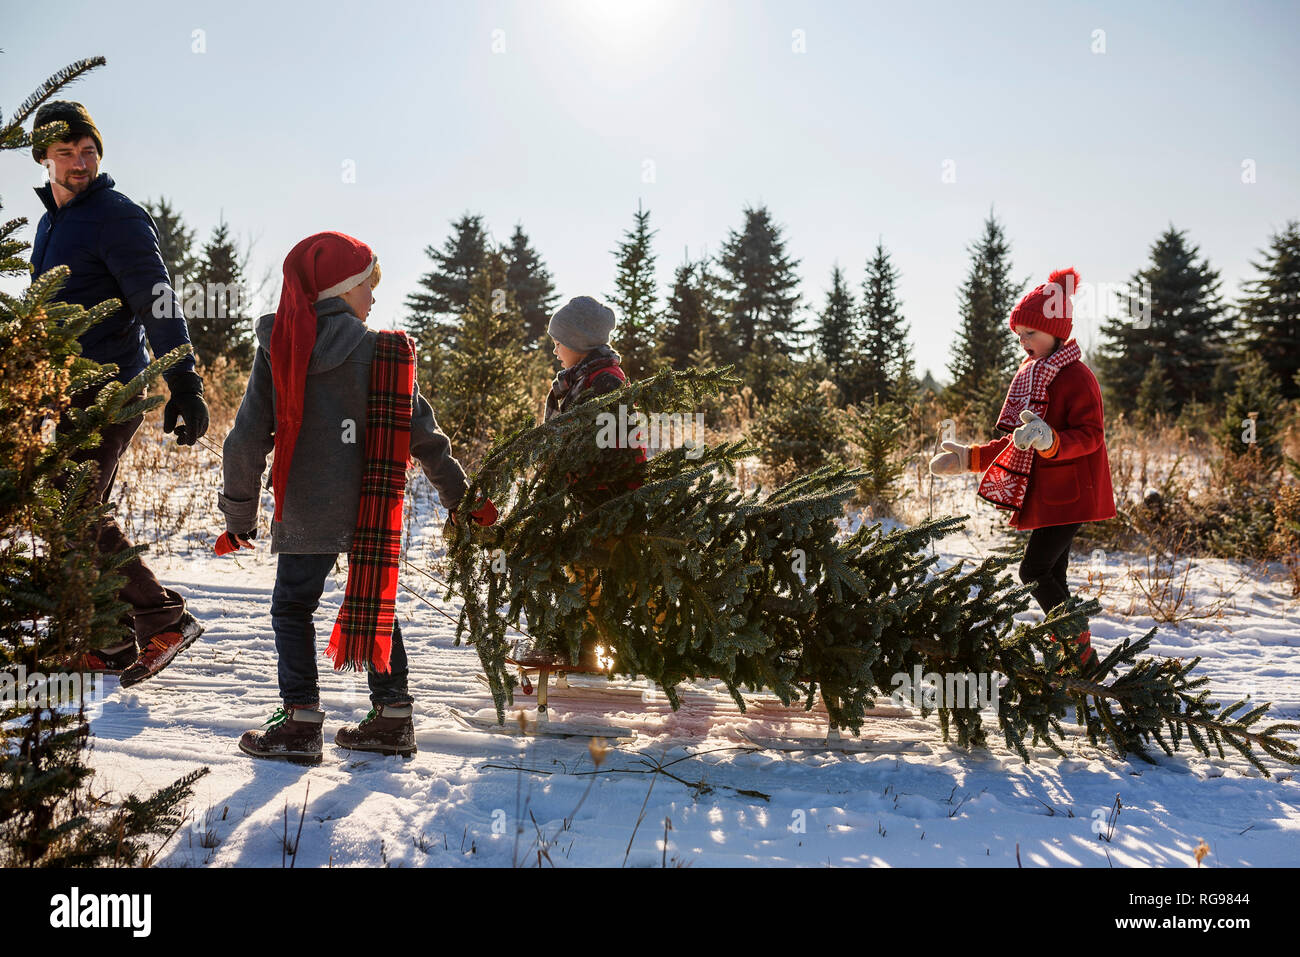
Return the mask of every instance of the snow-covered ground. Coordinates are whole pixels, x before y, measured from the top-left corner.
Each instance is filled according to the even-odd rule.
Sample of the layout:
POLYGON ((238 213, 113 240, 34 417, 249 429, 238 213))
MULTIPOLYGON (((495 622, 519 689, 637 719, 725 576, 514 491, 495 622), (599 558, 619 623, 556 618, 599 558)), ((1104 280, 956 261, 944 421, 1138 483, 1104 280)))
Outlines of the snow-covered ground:
MULTIPOLYGON (((866 732, 882 751, 868 754, 786 753, 748 750, 739 732, 763 735, 814 734, 817 721, 761 700, 748 718, 710 688, 688 694, 683 710, 673 715, 661 695, 558 704, 566 713, 635 728, 636 739, 610 749, 597 768, 584 739, 519 739, 465 730, 448 709, 487 712, 491 701, 476 679, 477 652, 454 644, 454 624, 408 590, 399 591, 399 612, 410 658, 419 754, 413 759, 357 755, 332 746, 335 728, 361 719, 369 708, 363 677, 334 674, 322 656, 323 706, 327 712, 325 760, 314 768, 248 758, 236 747, 239 734, 264 722, 278 704, 269 604, 275 566, 265 547, 221 560, 195 545, 192 533, 175 535, 151 562, 163 581, 182 592, 207 630, 191 650, 155 679, 123 692, 113 678, 93 728, 97 790, 146 793, 201 765, 212 769, 196 786, 192 820, 167 846, 162 865, 280 865, 301 826, 296 866, 780 865, 1195 866, 1193 851, 1202 840, 1211 848, 1203 866, 1295 865, 1300 859, 1300 784, 1293 770, 1266 758, 1268 779, 1231 751, 1225 760, 1204 758, 1192 751, 1123 760, 1076 737, 1067 742, 1067 760, 1041 749, 1028 766, 1003 746, 972 753, 942 743, 936 722, 898 716, 874 718, 866 732), (889 750, 898 741, 915 750, 889 750)), ((1279 575, 1229 562, 1196 561, 1188 578, 1185 606, 1213 616, 1160 627, 1154 653, 1199 657, 1217 695, 1228 701, 1247 691, 1277 702, 1275 717, 1300 720, 1300 607, 1279 575)), ((1104 651, 1122 637, 1142 634, 1153 624, 1128 573, 1148 568, 1144 556, 1106 554, 1073 560, 1071 588, 1100 596, 1106 611, 1092 620, 1094 643, 1104 651)), ((943 563, 984 556, 1005 537, 973 495, 973 475, 939 485, 934 514, 973 513, 969 529, 940 543, 943 563)), ((417 498, 411 557, 420 565, 437 547, 421 530, 442 526, 424 489, 417 498)), ((340 564, 317 612, 321 653, 346 580, 340 564)), ((454 617, 432 583, 407 569, 402 581, 454 617)))

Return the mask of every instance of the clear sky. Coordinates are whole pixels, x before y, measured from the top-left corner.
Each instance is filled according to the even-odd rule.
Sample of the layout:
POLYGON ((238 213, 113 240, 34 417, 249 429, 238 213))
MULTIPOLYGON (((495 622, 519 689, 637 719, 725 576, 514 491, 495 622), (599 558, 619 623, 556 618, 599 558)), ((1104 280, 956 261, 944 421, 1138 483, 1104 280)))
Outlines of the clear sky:
MULTIPOLYGON (((135 200, 167 196, 204 235, 223 215, 240 235, 256 239, 254 272, 275 271, 294 242, 319 229, 341 229, 372 244, 384 267, 373 322, 392 326, 427 261, 423 248, 444 241, 453 217, 480 212, 500 242, 521 222, 550 266, 561 297, 612 292, 615 246, 640 201, 653 213, 662 294, 682 256, 716 252, 747 204, 766 204, 784 230, 801 275, 804 303, 820 309, 836 261, 856 285, 878 236, 893 254, 919 368, 945 380, 968 250, 991 206, 1007 227, 1017 274, 1039 284, 1055 266, 1076 265, 1084 282, 1120 283, 1145 261, 1150 242, 1170 223, 1187 229, 1234 296, 1271 231, 1300 216, 1300 3, 971 3, 761 2, 754 0, 501 0, 497 2, 151 2, 34 4, 0 1, 0 104, 10 111, 40 80, 77 57, 104 54, 109 64, 64 93, 87 104, 106 141, 103 168, 135 200), (1247 160, 1256 181, 1242 182, 1247 160)), ((0 156, 2 215, 38 218, 41 171, 28 156, 0 156)), ((1097 322, 1082 319, 1075 330, 1086 349, 1097 322)))

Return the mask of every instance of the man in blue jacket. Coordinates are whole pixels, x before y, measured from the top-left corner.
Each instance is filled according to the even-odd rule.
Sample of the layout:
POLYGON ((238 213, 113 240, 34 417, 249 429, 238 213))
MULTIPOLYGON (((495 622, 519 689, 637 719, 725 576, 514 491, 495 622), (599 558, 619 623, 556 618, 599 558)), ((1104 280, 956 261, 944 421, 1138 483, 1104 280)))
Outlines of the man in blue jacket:
MULTIPOLYGON (((58 300, 88 308, 115 297, 122 305, 80 338, 83 355, 98 362, 116 364, 118 381, 127 382, 147 366, 146 338, 156 357, 189 342, 188 328, 160 253, 157 228, 146 211, 114 188, 113 178, 97 170, 103 154, 102 137, 85 108, 79 103, 52 100, 36 113, 33 129, 60 121, 67 123, 68 137, 32 152, 35 160, 46 167, 50 182, 36 190, 47 211, 37 226, 31 261, 34 277, 62 264, 71 270, 58 300)), ((157 674, 204 630, 186 608, 182 595, 164 587, 138 556, 121 567, 128 582, 119 596, 132 607, 131 621, 124 624, 123 644, 84 655, 74 666, 85 671, 120 675, 124 687, 157 674)), ((194 445, 208 429, 209 416, 192 354, 163 374, 171 395, 164 409, 164 432, 177 434, 178 445, 194 445)), ((99 447, 79 453, 78 461, 95 461, 99 474, 97 491, 100 501, 108 502, 119 461, 144 417, 104 428, 99 447)), ((97 544, 101 552, 112 554, 130 546, 120 527, 111 516, 99 527, 97 544)), ((95 400, 94 393, 75 396, 74 403, 83 409, 95 400)))

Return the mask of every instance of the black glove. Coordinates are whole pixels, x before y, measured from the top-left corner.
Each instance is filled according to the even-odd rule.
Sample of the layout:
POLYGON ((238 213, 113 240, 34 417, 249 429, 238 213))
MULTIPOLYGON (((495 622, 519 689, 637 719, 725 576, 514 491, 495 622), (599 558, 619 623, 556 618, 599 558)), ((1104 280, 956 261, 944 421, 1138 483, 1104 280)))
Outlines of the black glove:
POLYGON ((203 397, 203 382, 195 372, 180 372, 170 377, 168 384, 171 395, 164 408, 163 429, 165 433, 177 433, 177 445, 193 446, 209 429, 209 412, 203 397), (178 415, 183 422, 177 426, 178 415))

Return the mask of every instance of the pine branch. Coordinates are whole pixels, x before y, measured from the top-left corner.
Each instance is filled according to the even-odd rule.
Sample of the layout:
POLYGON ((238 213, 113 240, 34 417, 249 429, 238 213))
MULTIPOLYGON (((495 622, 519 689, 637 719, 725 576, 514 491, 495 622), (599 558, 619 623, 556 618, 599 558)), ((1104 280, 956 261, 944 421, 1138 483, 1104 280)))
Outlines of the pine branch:
POLYGON ((10 128, 23 124, 47 100, 61 89, 93 70, 106 64, 106 60, 102 55, 78 60, 63 68, 47 79, 26 99, 18 107, 0 134, 2 139, 10 128))

